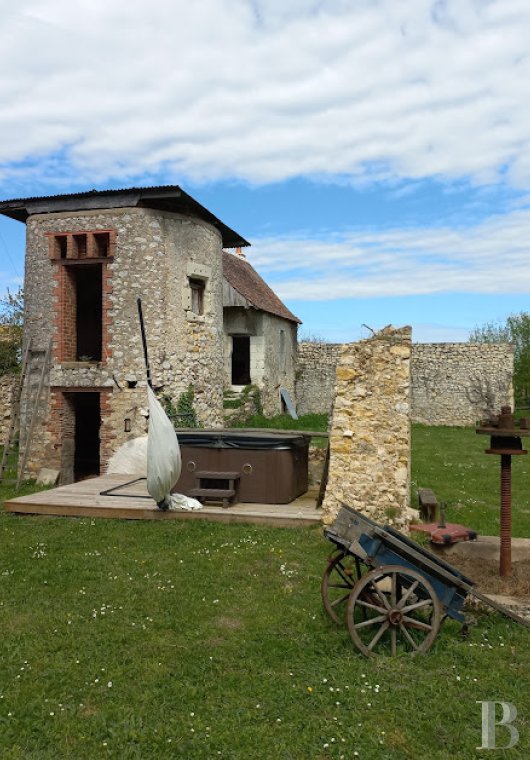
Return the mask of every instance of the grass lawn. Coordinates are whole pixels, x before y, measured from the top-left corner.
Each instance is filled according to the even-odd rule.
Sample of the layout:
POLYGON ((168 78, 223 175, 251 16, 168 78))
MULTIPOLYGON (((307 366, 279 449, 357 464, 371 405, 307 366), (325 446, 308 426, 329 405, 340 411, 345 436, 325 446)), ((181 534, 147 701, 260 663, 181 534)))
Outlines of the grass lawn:
MULTIPOLYGON (((328 414, 315 414, 301 415, 297 420, 286 414, 281 414, 270 418, 257 414, 252 416, 244 421, 234 423, 233 427, 291 430, 305 430, 313 432, 321 431, 326 432, 328 428, 328 414)), ((326 448, 328 441, 326 437, 323 438, 313 437, 312 441, 312 445, 319 448, 326 448)))
MULTIPOLYGON (((417 487, 431 487, 439 499, 447 504, 446 519, 474 528, 484 535, 500 535, 500 456, 484 454, 491 440, 488 436, 477 435, 472 428, 434 427, 414 425, 412 429, 412 485, 411 504, 417 505, 417 487)), ((512 533, 514 537, 530 537, 530 455, 512 457, 512 533)), ((523 446, 530 448, 530 438, 523 439, 523 446)))
MULTIPOLYGON (((519 743, 509 751, 489 752, 487 757, 530 758, 530 632, 495 614, 481 616, 465 641, 457 625, 448 620, 427 656, 366 659, 356 652, 345 627, 334 626, 321 609, 319 583, 330 547, 318 528, 281 529, 202 522, 151 522, 0 516, 0 642, 0 754, 1 760, 63 758, 165 758, 250 760, 419 759, 476 758, 481 740, 481 700, 510 701, 518 707, 519 743)), ((415 462, 415 475, 455 506, 468 492, 451 468, 447 481, 423 481, 438 443, 419 429, 425 462, 415 462)), ((508 741, 508 729, 498 728, 499 745, 508 741)))

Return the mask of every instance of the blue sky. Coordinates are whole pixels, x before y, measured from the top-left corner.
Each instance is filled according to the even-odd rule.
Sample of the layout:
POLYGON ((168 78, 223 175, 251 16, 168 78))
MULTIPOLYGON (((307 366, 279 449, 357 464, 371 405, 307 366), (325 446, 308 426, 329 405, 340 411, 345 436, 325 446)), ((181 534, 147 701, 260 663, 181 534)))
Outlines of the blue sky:
MULTIPOLYGON (((412 324, 414 341, 465 341, 472 327, 528 308, 530 287, 530 4, 525 0, 293 0, 160 0, 148 6, 138 0, 20 1, 16 4, 3 3, 0 60, 5 75, 0 83, 0 199, 141 185, 179 184, 253 244, 246 254, 253 265, 303 321, 302 333, 340 342, 367 336, 366 326, 412 324)), ((17 286, 23 276, 24 226, 0 217, 0 291, 17 286)))

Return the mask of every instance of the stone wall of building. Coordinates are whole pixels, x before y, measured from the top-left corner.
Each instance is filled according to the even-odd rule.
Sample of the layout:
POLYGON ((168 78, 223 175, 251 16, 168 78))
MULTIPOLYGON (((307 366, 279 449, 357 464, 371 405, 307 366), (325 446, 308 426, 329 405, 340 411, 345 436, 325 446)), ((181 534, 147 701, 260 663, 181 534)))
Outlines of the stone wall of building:
POLYGON ((412 352, 411 374, 412 378, 412 421, 433 425, 452 425, 456 426, 473 425, 481 418, 497 411, 505 404, 513 405, 513 389, 512 385, 514 350, 511 344, 434 343, 430 344, 414 344, 412 352))
POLYGON ((296 379, 296 399, 297 411, 299 415, 314 413, 329 413, 332 406, 335 389, 335 378, 336 368, 341 352, 342 344, 335 344, 312 342, 298 344, 296 379))
POLYGON ((0 445, 2 446, 6 443, 8 438, 11 419, 11 404, 13 389, 18 377, 16 374, 6 374, 0 376, 0 445))
POLYGON ((263 321, 264 329, 265 370, 262 383, 262 403, 264 414, 268 416, 273 416, 283 411, 280 395, 280 389, 286 389, 294 400, 295 390, 295 374, 297 347, 297 324, 265 312, 263 321))
MULTIPOLYGON (((448 425, 463 426, 472 425, 480 418, 506 404, 513 405, 513 347, 507 344, 435 343, 433 344, 412 344, 411 375, 411 421, 434 425, 448 425)), ((330 413, 335 389, 335 372, 341 349, 339 344, 301 343, 298 348, 298 366, 296 388, 296 397, 299 413, 330 413)))
POLYGON ((328 482, 323 507, 323 519, 326 524, 332 522, 341 504, 346 503, 380 522, 390 522, 399 525, 406 521, 409 501, 410 471, 410 393, 411 327, 395 328, 389 326, 369 339, 342 346, 336 373, 336 390, 330 434, 330 458, 328 482))
POLYGON ((226 388, 231 388, 232 342, 232 335, 250 335, 250 381, 260 389, 263 411, 266 416, 278 415, 282 410, 280 395, 280 388, 287 389, 293 398, 295 393, 295 370, 297 358, 297 324, 268 313, 242 307, 232 307, 224 309, 224 371, 226 388))
POLYGON ((36 215, 28 219, 25 289, 26 309, 26 341, 31 334, 34 347, 44 351, 50 340, 54 340, 53 360, 44 404, 33 442, 30 471, 38 471, 43 462, 58 469, 62 467, 61 425, 70 436, 67 394, 78 388, 100 392, 102 409, 101 440, 102 467, 115 448, 143 429, 144 423, 139 410, 147 405, 145 371, 136 300, 142 298, 153 384, 175 402, 191 383, 194 387, 197 416, 205 426, 221 425, 223 410, 222 301, 222 243, 220 234, 213 226, 194 218, 141 208, 91 212, 36 215), (51 259, 49 239, 58 233, 80 233, 87 231, 112 230, 115 235, 115 247, 103 268, 104 346, 101 361, 66 361, 61 336, 65 326, 61 321, 61 309, 71 308, 65 301, 64 272, 75 265, 51 259), (189 278, 204 281, 204 314, 194 313, 189 278), (125 431, 126 418, 132 419, 131 433, 125 431))

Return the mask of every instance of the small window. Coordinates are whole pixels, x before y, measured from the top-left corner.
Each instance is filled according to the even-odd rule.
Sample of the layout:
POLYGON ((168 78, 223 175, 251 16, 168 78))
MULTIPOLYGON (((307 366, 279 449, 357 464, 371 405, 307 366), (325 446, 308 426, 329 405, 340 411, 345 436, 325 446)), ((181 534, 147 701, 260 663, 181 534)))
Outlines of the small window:
POLYGON ((279 334, 279 342, 280 364, 280 371, 284 374, 286 374, 286 342, 285 331, 282 329, 279 334))
POLYGON ((65 259, 67 258, 67 234, 63 235, 58 235, 54 236, 53 240, 54 246, 54 258, 65 259))
POLYGON ((87 234, 73 234, 74 250, 74 256, 77 258, 85 258, 87 255, 87 234))
POLYGON ((114 230, 106 231, 90 232, 45 233, 49 239, 49 255, 52 260, 97 258, 104 259, 113 257, 116 234, 114 230))
POLYGON ((110 232, 103 232, 101 233, 94 233, 95 257, 105 258, 109 256, 110 244, 110 232))
POLYGON ((198 315, 204 315, 204 299, 205 285, 204 281, 192 278, 189 278, 189 285, 191 292, 191 311, 198 315))

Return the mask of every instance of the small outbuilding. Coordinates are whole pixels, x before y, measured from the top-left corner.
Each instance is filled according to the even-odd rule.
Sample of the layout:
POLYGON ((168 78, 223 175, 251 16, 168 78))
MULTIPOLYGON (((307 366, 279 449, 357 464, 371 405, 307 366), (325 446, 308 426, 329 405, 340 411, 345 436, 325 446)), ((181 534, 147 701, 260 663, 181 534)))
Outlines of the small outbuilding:
POLYGON ((243 385, 248 378, 262 387, 267 409, 280 408, 278 385, 293 388, 297 320, 280 302, 246 261, 224 251, 250 244, 178 186, 164 186, 88 192, 1 201, 0 213, 26 224, 25 309, 25 347, 30 347, 29 362, 48 362, 35 420, 31 420, 36 390, 36 374, 29 371, 22 395, 21 446, 30 422, 34 423, 26 471, 34 475, 44 466, 59 470, 62 484, 102 472, 109 457, 125 440, 144 433, 146 400, 144 363, 135 300, 142 297, 154 386, 173 402, 192 384, 196 416, 205 427, 221 426, 223 419, 223 395, 226 385, 243 385))
POLYGON ((271 415, 282 411, 280 389, 286 389, 294 396, 297 343, 297 331, 300 321, 283 303, 253 268, 238 247, 235 253, 223 252, 223 315, 225 371, 225 386, 234 391, 240 390, 250 383, 261 389, 264 412, 271 415))

